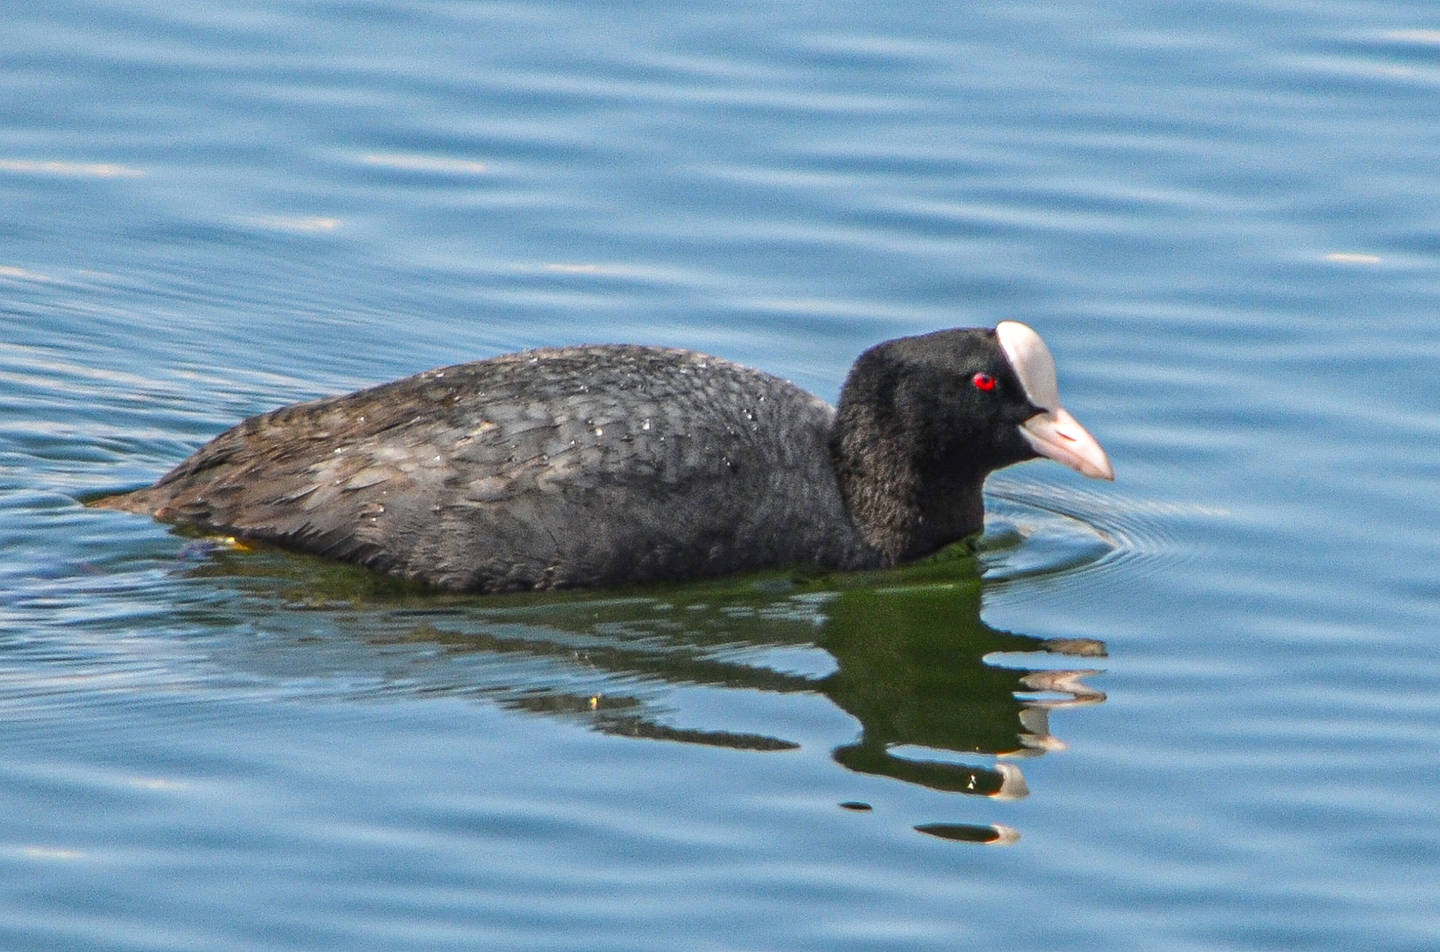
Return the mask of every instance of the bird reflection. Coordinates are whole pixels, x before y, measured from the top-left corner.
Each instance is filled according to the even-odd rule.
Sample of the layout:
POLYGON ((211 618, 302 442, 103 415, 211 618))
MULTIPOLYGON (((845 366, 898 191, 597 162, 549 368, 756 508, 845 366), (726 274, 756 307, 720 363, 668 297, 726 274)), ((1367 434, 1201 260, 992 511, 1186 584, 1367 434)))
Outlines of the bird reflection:
POLYGON ((1011 667, 986 660, 995 653, 1055 652, 1093 657, 1105 654, 1102 643, 1086 640, 1048 641, 993 629, 981 620, 979 581, 942 587, 924 586, 898 590, 845 592, 830 605, 819 643, 837 659, 838 669, 818 684, 818 689, 859 721, 862 736, 855 742, 834 749, 835 760, 854 771, 888 776, 940 790, 990 796, 1017 797, 1026 794, 1023 776, 1014 765, 978 766, 945 759, 914 759, 898 755, 896 749, 914 747, 936 752, 1014 756, 1038 753, 1064 746, 1049 733, 1048 711, 1056 706, 1098 702, 1104 696, 1079 680, 1089 671, 1011 667), (1048 698, 1030 697, 1031 692, 1044 692, 1048 698))
MULTIPOLYGON (((859 576, 805 580, 777 578, 638 592, 634 596, 477 599, 431 596, 401 598, 364 606, 364 641, 388 660, 380 692, 473 695, 525 712, 583 719, 596 730, 615 735, 761 751, 800 747, 780 722, 759 733, 715 725, 676 726, 672 708, 674 690, 681 687, 823 697, 858 723, 858 734, 832 748, 833 760, 849 770, 952 793, 1004 798, 1025 796, 1026 784, 1016 759, 1064 748, 1049 730, 1049 711, 1105 699, 1082 681, 1094 669, 1049 666, 1045 655, 1087 660, 1105 655, 1104 643, 1087 639, 1043 639, 994 629, 981 619, 982 582, 973 560, 960 559, 859 576)), ((1006 837, 1002 828, 928 823, 916 829, 949 839, 989 841, 1006 837)), ((314 656, 316 613, 290 613, 305 630, 305 655, 314 656)), ((742 716, 750 709, 739 699, 731 708, 742 716)), ((320 595, 319 607, 332 608, 335 601, 320 595)), ((316 599, 316 586, 296 586, 316 599)), ((232 572, 240 560, 224 559, 232 572)))
MULTIPOLYGON (((780 693, 820 693, 859 722, 860 738, 833 749, 834 760, 853 771, 890 777, 944 791, 1003 797, 1024 796, 1024 778, 1015 765, 971 765, 938 758, 916 759, 899 753, 914 747, 946 755, 1026 756, 1064 747, 1049 731, 1048 714, 1053 708, 1099 702, 1105 696, 1080 680, 1094 670, 1017 667, 986 660, 996 653, 1045 653, 1089 657, 1104 656, 1104 643, 1085 639, 1046 640, 993 629, 980 618, 981 582, 975 578, 946 583, 838 591, 813 606, 813 617, 784 618, 780 613, 726 603, 684 605, 688 623, 671 631, 638 618, 633 605, 605 606, 590 613, 589 634, 610 633, 575 653, 575 645, 552 637, 529 638, 485 631, 425 633, 464 649, 537 655, 569 650, 587 666, 630 680, 780 693), (781 644, 814 644, 834 658, 835 670, 821 677, 785 673, 763 664, 765 649, 781 644), (760 656, 747 659, 736 643, 737 635, 760 656), (698 609, 728 607, 722 622, 698 609), (715 657, 720 645, 736 661, 715 657)), ((588 716, 597 730, 612 734, 758 750, 785 750, 799 745, 782 737, 668 725, 652 704, 620 687, 602 693, 578 695, 533 684, 505 703, 528 711, 588 716)))

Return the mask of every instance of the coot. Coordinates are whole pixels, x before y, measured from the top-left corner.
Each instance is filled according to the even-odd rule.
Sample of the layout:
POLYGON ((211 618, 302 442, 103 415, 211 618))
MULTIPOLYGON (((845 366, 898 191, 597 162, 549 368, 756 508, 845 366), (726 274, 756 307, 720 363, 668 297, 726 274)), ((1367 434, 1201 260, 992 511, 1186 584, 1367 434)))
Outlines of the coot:
POLYGON ((954 329, 884 342, 859 356, 843 385, 838 409, 774 375, 687 350, 634 346, 585 346, 535 350, 433 370, 357 393, 291 405, 250 418, 216 437, 152 486, 94 503, 204 530, 315 552, 446 589, 492 592, 690 579, 793 563, 863 570, 924 556, 983 528, 982 483, 992 470, 1040 455, 1096 478, 1114 478, 1105 451, 1059 404, 1053 359, 1037 332, 1009 320, 992 329, 954 329))

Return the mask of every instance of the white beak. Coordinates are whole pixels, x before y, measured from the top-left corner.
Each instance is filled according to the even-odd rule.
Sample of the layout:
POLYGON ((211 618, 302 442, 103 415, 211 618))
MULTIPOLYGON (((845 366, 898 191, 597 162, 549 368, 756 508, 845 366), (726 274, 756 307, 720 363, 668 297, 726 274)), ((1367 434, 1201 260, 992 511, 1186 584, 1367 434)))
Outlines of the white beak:
POLYGON ((1092 435, 1064 408, 1058 408, 1031 416, 1020 425, 1020 433, 1038 454, 1064 464, 1088 477, 1114 481, 1114 472, 1108 456, 1092 435))

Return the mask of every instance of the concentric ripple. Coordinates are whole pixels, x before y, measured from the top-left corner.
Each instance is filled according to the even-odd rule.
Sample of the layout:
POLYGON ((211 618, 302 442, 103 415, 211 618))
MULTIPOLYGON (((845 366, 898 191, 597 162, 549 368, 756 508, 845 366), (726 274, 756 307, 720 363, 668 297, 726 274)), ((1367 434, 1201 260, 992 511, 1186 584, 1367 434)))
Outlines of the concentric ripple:
POLYGON ((1123 578, 1127 584, 1182 556, 1175 538, 1175 522, 1202 512, 1199 508, 1125 498, 1110 490, 1101 491, 1028 483, 1002 482, 988 488, 988 524, 978 552, 986 581, 1001 586, 1023 580, 1085 575, 1100 580, 1123 578))

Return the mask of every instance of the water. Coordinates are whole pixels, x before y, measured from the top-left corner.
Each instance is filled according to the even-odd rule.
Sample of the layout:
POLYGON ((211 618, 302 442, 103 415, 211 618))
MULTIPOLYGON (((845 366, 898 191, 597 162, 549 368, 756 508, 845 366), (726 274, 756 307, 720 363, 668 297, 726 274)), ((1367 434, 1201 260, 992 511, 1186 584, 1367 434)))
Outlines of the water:
POLYGON ((1440 333, 1440 19, 1422 2, 826 4, 222 3, 54 2, 8 10, 0 87, 0 947, 20 949, 955 949, 1430 949, 1436 947, 1439 741, 1440 333), (506 600, 421 596, 306 558, 222 549, 76 499, 149 481, 235 419, 284 403, 526 346, 605 339, 683 344, 768 368, 832 399, 853 355, 884 337, 1009 318, 1033 323, 1057 352, 1065 401, 1110 450, 1120 480, 1101 487, 1037 462, 991 480, 989 528, 978 555, 875 576, 767 577, 652 590, 506 600))

